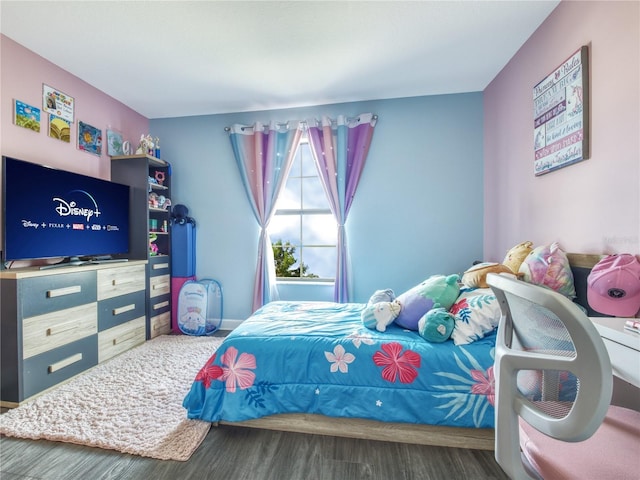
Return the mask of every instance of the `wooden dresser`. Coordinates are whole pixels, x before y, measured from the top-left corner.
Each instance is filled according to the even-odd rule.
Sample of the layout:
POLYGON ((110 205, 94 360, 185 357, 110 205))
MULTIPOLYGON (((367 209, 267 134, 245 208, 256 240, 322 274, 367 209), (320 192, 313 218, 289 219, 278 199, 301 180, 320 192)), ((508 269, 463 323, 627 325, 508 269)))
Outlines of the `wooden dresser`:
POLYGON ((43 270, 32 268, 0 271, 1 302, 0 339, 0 406, 14 407, 35 395, 145 341, 147 324, 146 301, 146 261, 133 261, 43 270))

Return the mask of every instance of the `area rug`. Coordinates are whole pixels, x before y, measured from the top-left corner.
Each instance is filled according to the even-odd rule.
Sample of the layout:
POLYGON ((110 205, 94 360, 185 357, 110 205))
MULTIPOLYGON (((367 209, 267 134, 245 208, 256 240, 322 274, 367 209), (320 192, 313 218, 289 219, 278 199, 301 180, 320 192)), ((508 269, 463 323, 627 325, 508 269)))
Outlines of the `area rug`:
POLYGON ((182 402, 199 370, 222 342, 222 337, 196 337, 177 335, 166 335, 158 337, 107 361, 42 395, 0 415, 0 434, 22 438, 52 440, 115 450, 125 453, 165 460, 187 461, 204 439, 210 428, 210 422, 186 419, 186 411, 182 406, 182 402))

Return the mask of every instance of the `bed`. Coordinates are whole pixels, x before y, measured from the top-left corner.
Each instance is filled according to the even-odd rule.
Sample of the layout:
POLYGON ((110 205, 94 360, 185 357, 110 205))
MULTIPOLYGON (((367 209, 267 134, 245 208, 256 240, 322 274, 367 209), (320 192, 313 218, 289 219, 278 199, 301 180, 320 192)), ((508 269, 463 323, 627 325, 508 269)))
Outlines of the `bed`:
MULTIPOLYGON (((328 302, 278 302, 266 304, 229 334, 217 351, 201 369, 184 401, 188 417, 219 424, 429 445, 490 450, 494 448, 493 368, 495 331, 487 331, 483 337, 462 346, 451 342, 429 343, 413 331, 391 324, 384 333, 366 328, 360 317, 365 304, 354 303, 340 304, 328 302)), ((579 303, 586 306, 586 276, 600 257, 593 255, 568 254, 579 303)))
POLYGON ((291 302, 278 301, 266 304, 226 337, 222 345, 200 371, 184 401, 189 417, 217 423, 393 441, 484 449, 492 449, 494 417, 492 379, 495 332, 467 345, 455 346, 452 342, 429 343, 416 332, 391 324, 384 333, 365 328, 360 316, 365 303, 291 302))

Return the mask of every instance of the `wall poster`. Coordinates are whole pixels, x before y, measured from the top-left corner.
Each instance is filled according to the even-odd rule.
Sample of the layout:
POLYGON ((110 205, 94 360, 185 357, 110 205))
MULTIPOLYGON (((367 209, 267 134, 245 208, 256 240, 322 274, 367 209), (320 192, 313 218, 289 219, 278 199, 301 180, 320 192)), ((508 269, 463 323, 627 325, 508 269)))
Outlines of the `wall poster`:
POLYGON ((534 112, 534 174, 538 176, 589 158, 589 121, 588 46, 583 46, 533 88, 534 112))

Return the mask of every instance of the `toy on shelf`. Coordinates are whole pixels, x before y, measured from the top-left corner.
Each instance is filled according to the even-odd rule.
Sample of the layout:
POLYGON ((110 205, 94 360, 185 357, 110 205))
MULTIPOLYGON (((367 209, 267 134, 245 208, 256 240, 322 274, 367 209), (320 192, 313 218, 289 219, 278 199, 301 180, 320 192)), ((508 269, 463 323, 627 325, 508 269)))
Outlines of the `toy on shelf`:
POLYGON ((147 135, 142 134, 140 138, 140 142, 135 154, 143 154, 155 156, 155 146, 153 138, 149 134, 147 135))
POLYGON ((155 256, 159 255, 159 249, 156 243, 155 242, 158 238, 157 234, 153 233, 149 233, 149 255, 151 256, 155 256))
POLYGON ((168 210, 171 205, 171 200, 163 195, 159 195, 155 192, 151 192, 148 197, 148 203, 150 208, 154 208, 168 210))
POLYGON ((156 183, 159 185, 164 186, 165 174, 163 171, 155 171, 155 175, 154 173, 156 183))

